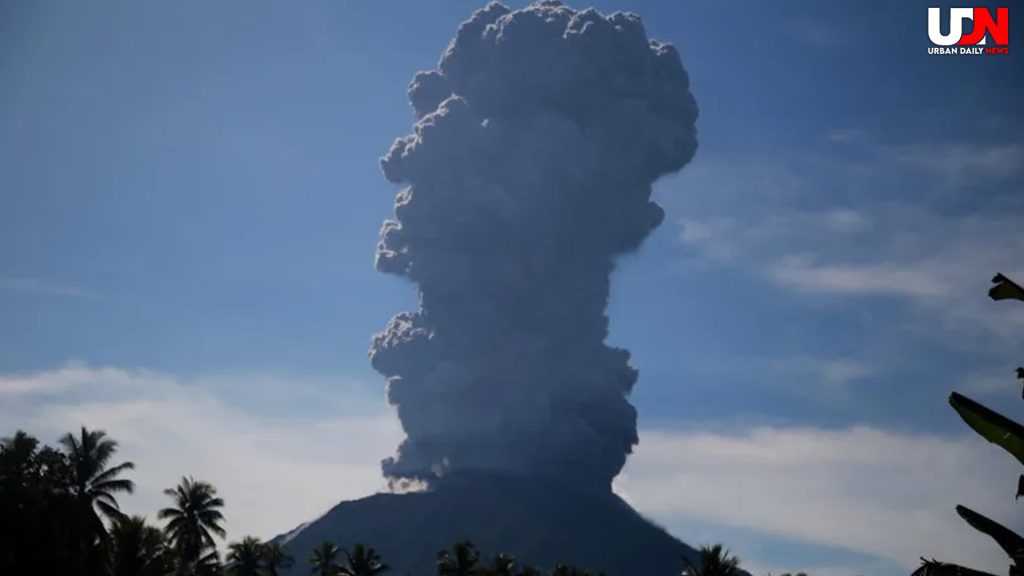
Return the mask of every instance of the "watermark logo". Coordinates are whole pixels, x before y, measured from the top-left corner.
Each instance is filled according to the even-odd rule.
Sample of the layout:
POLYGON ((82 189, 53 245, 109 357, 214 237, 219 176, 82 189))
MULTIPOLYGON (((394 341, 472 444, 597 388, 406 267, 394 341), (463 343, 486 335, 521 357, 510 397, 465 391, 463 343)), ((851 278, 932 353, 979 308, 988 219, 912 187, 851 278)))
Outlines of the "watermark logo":
POLYGON ((971 8, 949 8, 948 32, 943 35, 942 26, 943 15, 941 8, 931 6, 928 10, 928 36, 934 46, 928 48, 928 54, 972 55, 1008 54, 1009 24, 1008 7, 995 8, 995 15, 990 9, 977 7, 971 8), (965 32, 964 21, 971 21, 970 31, 965 32), (990 37, 993 45, 985 44, 990 37))

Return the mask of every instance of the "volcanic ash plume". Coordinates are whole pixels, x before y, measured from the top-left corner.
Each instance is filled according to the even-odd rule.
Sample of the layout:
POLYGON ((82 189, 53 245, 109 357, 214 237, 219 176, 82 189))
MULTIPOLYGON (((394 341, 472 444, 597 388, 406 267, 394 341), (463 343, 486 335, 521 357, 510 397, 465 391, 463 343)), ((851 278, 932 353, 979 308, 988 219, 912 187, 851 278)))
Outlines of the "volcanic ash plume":
POLYGON ((663 219, 663 210, 650 199, 652 182, 680 169, 695 155, 697 107, 675 48, 649 39, 639 18, 630 14, 602 15, 592 9, 577 11, 550 0, 515 11, 493 2, 462 24, 435 71, 417 73, 408 93, 418 119, 413 134, 397 140, 380 163, 387 180, 408 185, 397 194, 394 219, 384 222, 376 254, 377 269, 409 278, 419 286, 420 311, 398 314, 373 341, 370 356, 374 368, 388 377, 388 400, 395 406, 407 436, 394 458, 384 460, 383 471, 390 479, 435 482, 470 471, 537 475, 607 489, 637 441, 635 410, 626 398, 638 377, 626 350, 606 346, 609 278, 616 255, 633 251, 663 219))

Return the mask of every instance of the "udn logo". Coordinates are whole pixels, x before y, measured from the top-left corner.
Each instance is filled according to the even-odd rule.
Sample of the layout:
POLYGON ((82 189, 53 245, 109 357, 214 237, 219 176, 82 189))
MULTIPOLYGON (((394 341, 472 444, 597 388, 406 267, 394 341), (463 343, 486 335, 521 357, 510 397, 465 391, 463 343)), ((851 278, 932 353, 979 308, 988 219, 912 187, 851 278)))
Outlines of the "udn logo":
POLYGON ((949 8, 949 29, 947 34, 942 34, 942 8, 930 7, 928 11, 928 34, 931 41, 936 47, 929 48, 928 54, 1008 54, 1008 48, 981 48, 986 44, 986 40, 989 35, 997 46, 1004 46, 1008 45, 1009 29, 1008 7, 996 8, 995 18, 989 9, 977 7, 971 8, 949 8), (969 32, 964 33, 964 20, 972 20, 973 26, 969 32))

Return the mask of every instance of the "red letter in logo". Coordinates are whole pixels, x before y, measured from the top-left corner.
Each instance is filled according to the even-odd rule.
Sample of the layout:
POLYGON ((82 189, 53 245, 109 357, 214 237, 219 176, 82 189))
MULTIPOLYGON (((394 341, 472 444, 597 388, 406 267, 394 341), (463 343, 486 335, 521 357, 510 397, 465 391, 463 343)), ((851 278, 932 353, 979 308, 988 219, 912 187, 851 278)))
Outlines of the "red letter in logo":
POLYGON ((956 44, 961 45, 969 45, 984 44, 986 33, 990 33, 996 45, 1008 45, 1008 7, 997 8, 997 16, 995 21, 988 9, 976 7, 973 10, 973 30, 968 34, 963 36, 956 44))

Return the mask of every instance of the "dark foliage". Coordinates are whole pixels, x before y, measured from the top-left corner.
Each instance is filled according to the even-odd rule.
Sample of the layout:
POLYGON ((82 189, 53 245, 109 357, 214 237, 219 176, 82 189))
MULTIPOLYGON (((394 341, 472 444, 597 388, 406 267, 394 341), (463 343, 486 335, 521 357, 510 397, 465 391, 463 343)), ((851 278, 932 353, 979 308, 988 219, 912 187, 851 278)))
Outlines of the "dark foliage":
MULTIPOLYGON (((1024 464, 1024 426, 977 402, 953 391, 948 402, 969 427, 988 441, 999 446, 1024 464)), ((956 513, 975 529, 991 537, 1003 550, 1011 561, 1009 576, 1024 576, 1024 538, 996 521, 962 505, 957 505, 956 513)), ((911 576, 991 576, 986 573, 954 564, 922 558, 922 565, 911 576)), ((998 272, 992 279, 993 284, 988 293, 993 301, 1009 300, 1024 300, 1024 288, 998 272)), ((1024 474, 1018 477, 1015 499, 1019 499, 1024 493, 1024 474)), ((1015 374, 1018 379, 1024 379, 1024 368, 1017 368, 1015 374)))

